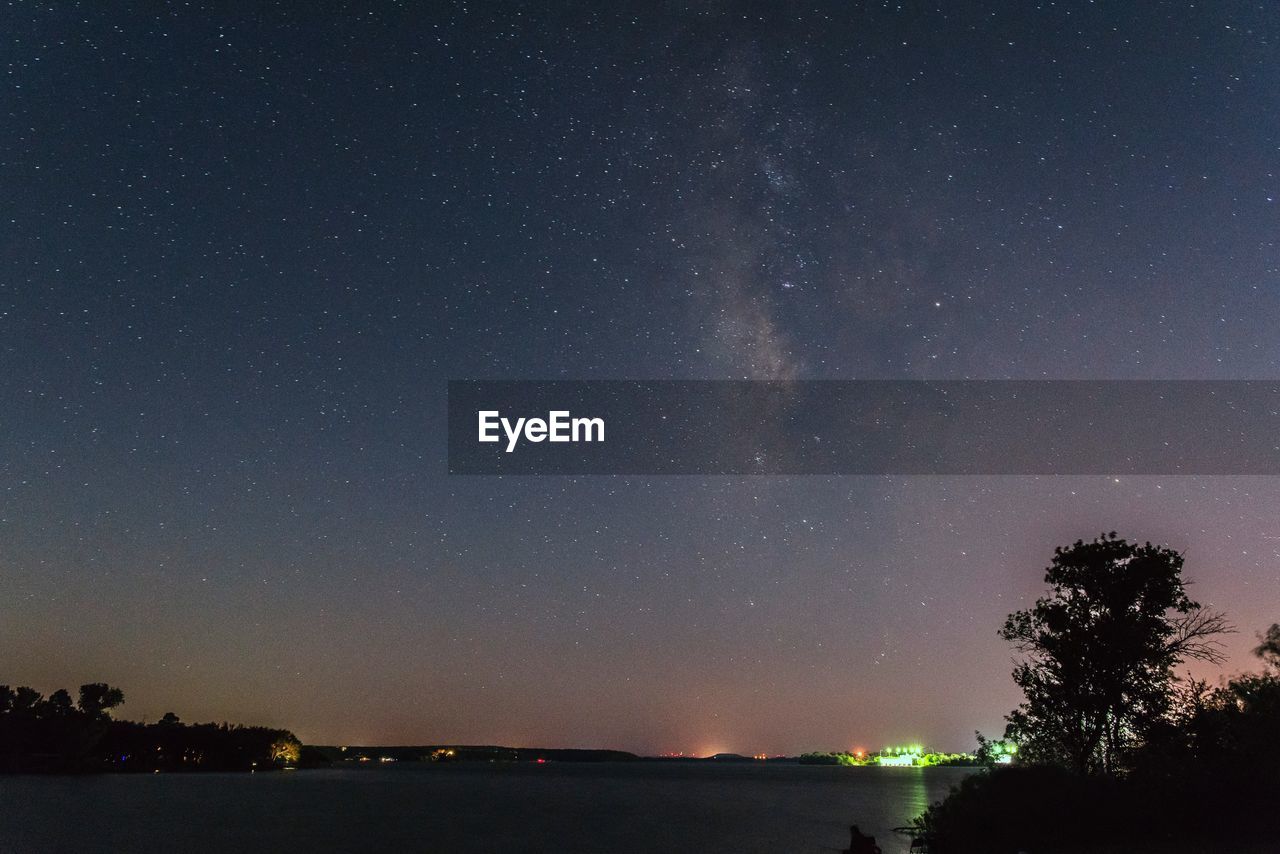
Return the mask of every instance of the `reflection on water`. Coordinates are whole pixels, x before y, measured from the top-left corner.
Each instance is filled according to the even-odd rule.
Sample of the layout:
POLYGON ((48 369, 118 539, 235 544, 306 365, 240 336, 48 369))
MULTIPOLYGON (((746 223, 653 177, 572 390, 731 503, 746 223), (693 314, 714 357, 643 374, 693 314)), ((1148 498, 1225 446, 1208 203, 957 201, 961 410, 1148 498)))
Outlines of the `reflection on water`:
MULTIPOLYGON (((912 785, 911 790, 912 794, 910 802, 904 805, 906 813, 912 817, 919 816, 934 801, 941 799, 945 792, 936 792, 936 785, 932 791, 926 782, 925 773, 926 769, 911 769, 922 773, 911 774, 912 785)), ((964 775, 954 775, 949 785, 954 785, 964 775)))
POLYGON ((830 852, 845 847, 851 822, 876 836, 885 853, 907 851, 907 839, 891 832, 943 795, 969 771, 961 768, 846 768, 825 766, 633 763, 588 765, 415 765, 254 775, 116 775, 80 778, 0 777, 0 851, 345 851, 382 849, 455 852, 534 851, 583 852, 830 852))

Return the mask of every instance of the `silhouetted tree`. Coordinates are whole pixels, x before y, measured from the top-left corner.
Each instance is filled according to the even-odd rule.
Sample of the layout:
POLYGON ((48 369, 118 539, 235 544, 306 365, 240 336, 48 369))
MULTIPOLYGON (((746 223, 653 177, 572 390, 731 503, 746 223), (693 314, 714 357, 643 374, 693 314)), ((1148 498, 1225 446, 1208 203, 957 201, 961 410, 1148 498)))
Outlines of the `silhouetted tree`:
POLYGON ((80 686, 79 693, 78 707, 81 712, 93 719, 108 717, 107 711, 123 703, 124 695, 120 689, 111 687, 105 683, 91 683, 80 686))
POLYGON ((1259 657, 1270 667, 1280 669, 1280 624, 1273 623, 1260 639, 1260 645, 1253 650, 1255 655, 1259 657))
POLYGON ((36 715, 39 706, 43 701, 43 697, 40 692, 25 686, 20 686, 14 691, 11 707, 14 714, 23 717, 36 715))
POLYGON ((1162 723, 1170 709, 1174 666, 1187 659, 1221 662, 1216 635, 1230 630, 1220 614, 1206 610, 1187 596, 1181 576, 1183 557, 1175 551, 1148 543, 1140 546, 1116 537, 1114 532, 1087 543, 1082 540, 1067 548, 1058 548, 1044 578, 1052 592, 1029 609, 1010 614, 999 634, 1026 655, 1012 675, 1026 697, 1021 706, 1009 715, 1006 736, 1018 742, 1021 758, 1065 765, 1081 772, 1113 772, 1152 727, 1162 723))
POLYGON ((64 689, 59 689, 49 696, 45 704, 46 714, 50 717, 65 719, 72 717, 76 710, 69 692, 64 689))

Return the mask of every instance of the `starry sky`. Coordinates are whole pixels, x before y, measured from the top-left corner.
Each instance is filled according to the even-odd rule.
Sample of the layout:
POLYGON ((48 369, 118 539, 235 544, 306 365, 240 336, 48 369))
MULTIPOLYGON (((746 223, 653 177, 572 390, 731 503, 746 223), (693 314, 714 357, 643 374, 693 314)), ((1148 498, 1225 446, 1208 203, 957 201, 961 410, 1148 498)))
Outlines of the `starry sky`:
POLYGON ((1005 614, 1034 600, 1053 547, 1108 530, 1185 549, 1194 595, 1233 619, 1227 671, 1247 669, 1255 632, 1280 619, 1280 479, 1260 477, 459 477, 446 474, 445 397, 447 379, 1147 379, 1280 379, 1280 13, 1273 3, 690 4, 263 3, 237 15, 198 4, 6 3, 0 21, 0 681, 51 689, 104 679, 126 690, 125 717, 229 720, 287 726, 312 743, 456 742, 618 747, 648 753, 872 748, 907 740, 965 750, 1017 703, 1009 647, 994 634, 1005 614))

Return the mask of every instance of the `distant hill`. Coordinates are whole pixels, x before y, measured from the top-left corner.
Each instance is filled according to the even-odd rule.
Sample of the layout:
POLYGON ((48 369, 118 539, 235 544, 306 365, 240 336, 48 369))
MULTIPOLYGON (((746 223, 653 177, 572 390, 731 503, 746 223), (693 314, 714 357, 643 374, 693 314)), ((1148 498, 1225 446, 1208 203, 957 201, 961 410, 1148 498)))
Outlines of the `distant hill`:
POLYGON ((509 747, 505 746, 436 744, 432 745, 403 746, 309 746, 310 759, 314 764, 328 763, 453 762, 623 762, 639 760, 637 755, 626 751, 595 749, 509 747))

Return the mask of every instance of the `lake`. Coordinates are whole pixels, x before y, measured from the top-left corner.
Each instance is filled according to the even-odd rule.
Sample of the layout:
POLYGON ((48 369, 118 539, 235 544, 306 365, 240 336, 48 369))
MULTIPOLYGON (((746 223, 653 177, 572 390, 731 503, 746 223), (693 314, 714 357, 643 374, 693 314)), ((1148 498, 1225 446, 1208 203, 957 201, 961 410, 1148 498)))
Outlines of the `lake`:
POLYGON ((875 835, 885 854, 907 851, 908 839, 891 832, 943 795, 972 769, 958 768, 853 768, 770 764, 646 763, 581 764, 410 764, 242 775, 202 774, 0 777, 0 852, 241 851, 637 852, 833 852, 847 847, 849 823, 875 835))

